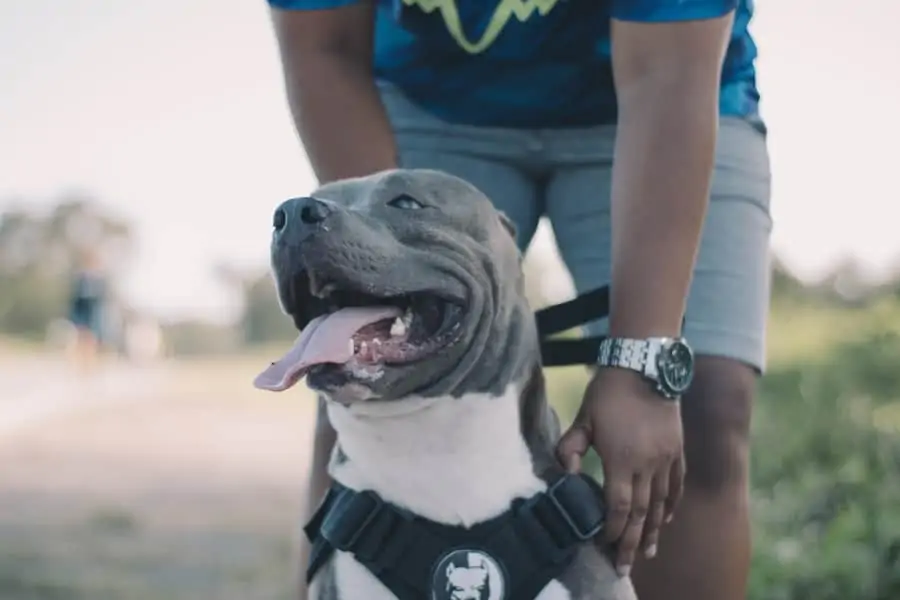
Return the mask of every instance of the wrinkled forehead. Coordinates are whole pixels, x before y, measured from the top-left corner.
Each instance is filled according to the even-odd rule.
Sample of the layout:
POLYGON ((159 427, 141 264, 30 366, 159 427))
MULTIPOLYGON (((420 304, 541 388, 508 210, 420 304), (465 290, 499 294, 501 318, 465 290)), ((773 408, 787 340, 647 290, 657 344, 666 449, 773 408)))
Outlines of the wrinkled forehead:
POLYGON ((365 177, 344 180, 324 185, 313 194, 318 198, 326 199, 357 210, 365 211, 376 206, 381 206, 390 200, 404 194, 412 197, 427 206, 438 208, 444 214, 452 218, 465 228, 471 221, 478 222, 496 215, 488 198, 475 187, 461 179, 442 172, 422 169, 385 171, 365 177))

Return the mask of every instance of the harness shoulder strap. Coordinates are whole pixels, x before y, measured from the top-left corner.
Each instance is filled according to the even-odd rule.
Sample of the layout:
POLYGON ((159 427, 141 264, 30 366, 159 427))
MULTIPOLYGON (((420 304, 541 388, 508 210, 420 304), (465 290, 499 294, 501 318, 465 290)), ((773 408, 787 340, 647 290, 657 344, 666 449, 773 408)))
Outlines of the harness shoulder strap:
POLYGON ((325 565, 334 552, 334 548, 321 535, 321 526, 334 507, 335 502, 339 494, 339 490, 333 485, 328 491, 313 516, 304 527, 304 532, 311 544, 311 551, 305 577, 308 585, 316 573, 325 565))

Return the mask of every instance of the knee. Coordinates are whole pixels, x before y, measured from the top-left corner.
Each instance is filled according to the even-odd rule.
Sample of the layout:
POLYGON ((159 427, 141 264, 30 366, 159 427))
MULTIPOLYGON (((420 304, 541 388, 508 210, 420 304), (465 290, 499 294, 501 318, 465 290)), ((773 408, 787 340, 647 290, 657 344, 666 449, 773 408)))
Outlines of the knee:
POLYGON ((685 449, 687 468, 686 485, 698 491, 713 494, 746 486, 749 473, 749 438, 753 398, 757 376, 752 368, 736 361, 722 358, 698 357, 695 379, 690 391, 682 400, 682 417, 684 425, 685 449))

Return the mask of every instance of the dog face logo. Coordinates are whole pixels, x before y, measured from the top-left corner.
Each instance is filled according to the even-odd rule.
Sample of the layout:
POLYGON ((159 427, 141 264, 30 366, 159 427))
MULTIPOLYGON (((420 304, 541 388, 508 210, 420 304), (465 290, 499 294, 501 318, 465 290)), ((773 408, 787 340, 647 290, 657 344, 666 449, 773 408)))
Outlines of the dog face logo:
POLYGON ((490 593, 490 583, 487 569, 482 560, 473 566, 464 567, 458 567, 452 563, 448 565, 446 572, 447 580, 447 587, 452 600, 488 600, 490 593))
POLYGON ((502 600, 505 596, 505 583, 503 574, 497 562, 487 554, 478 550, 461 549, 452 551, 443 556, 436 566, 433 577, 432 588, 432 600, 502 600))

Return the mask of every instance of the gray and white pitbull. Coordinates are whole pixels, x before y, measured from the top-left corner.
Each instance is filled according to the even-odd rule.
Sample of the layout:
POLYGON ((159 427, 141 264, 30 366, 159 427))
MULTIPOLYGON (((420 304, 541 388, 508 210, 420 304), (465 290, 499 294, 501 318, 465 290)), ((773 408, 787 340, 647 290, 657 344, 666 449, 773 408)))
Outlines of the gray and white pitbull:
MULTIPOLYGON (((515 498, 527 498, 546 489, 548 480, 563 471, 553 455, 560 425, 546 398, 534 314, 525 299, 520 257, 511 223, 473 186, 456 177, 430 170, 395 170, 324 185, 310 197, 287 201, 276 211, 272 247, 272 265, 282 306, 302 332, 293 348, 256 378, 257 388, 284 391, 305 376, 309 386, 325 398, 329 417, 339 437, 330 468, 331 477, 348 488, 376 491, 384 500, 435 522, 468 527, 506 512, 515 498)), ((537 597, 542 600, 627 600, 636 598, 629 579, 617 576, 609 560, 591 543, 584 544, 563 576, 550 582, 537 597)), ((312 582, 311 597, 326 600, 357 598, 372 600, 395 598, 391 592, 350 554, 338 551, 312 582)), ((503 582, 491 581, 501 575, 476 554, 465 563, 446 566, 446 599, 499 599, 503 582)))

